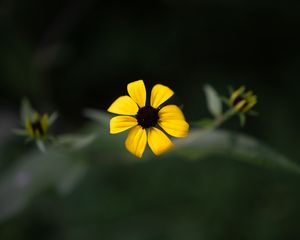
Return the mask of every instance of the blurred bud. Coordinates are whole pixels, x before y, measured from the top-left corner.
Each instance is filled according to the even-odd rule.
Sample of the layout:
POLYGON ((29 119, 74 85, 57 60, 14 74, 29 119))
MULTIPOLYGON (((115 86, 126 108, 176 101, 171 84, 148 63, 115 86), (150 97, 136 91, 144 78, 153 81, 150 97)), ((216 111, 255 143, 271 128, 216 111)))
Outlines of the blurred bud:
POLYGON ((245 87, 243 86, 233 92, 230 97, 229 102, 230 106, 232 106, 237 112, 244 113, 248 112, 251 108, 252 109, 257 102, 257 97, 254 95, 252 91, 246 91, 245 87))
POLYGON ((21 135, 27 137, 27 140, 35 140, 39 149, 42 151, 45 151, 45 148, 44 141, 53 139, 49 136, 48 131, 51 125, 54 123, 58 116, 59 115, 55 112, 49 116, 48 113, 41 114, 34 110, 27 99, 22 100, 21 109, 21 120, 23 128, 24 129, 14 129, 14 131, 17 135, 21 135))
POLYGON ((42 139, 46 138, 47 133, 49 128, 49 118, 47 113, 41 115, 37 112, 34 112, 33 116, 30 119, 30 116, 27 117, 25 123, 25 127, 27 132, 29 136, 35 139, 42 139))

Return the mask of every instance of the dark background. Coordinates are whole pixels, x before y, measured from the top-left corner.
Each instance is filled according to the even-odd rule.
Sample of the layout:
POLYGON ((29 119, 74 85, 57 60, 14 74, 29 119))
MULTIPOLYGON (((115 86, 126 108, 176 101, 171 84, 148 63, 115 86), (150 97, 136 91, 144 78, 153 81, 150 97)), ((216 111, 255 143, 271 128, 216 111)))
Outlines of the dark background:
MULTIPOLYGON (((57 133, 73 132, 88 121, 82 117, 82 110, 87 107, 105 110, 115 98, 126 93, 126 83, 143 78, 149 90, 156 82, 170 86, 176 93, 177 102, 184 105, 184 112, 190 122, 209 116, 202 88, 208 82, 223 95, 228 94, 227 87, 245 85, 258 95, 256 110, 261 114, 256 118, 248 118, 246 127, 241 130, 237 119, 225 125, 229 129, 242 131, 255 137, 297 162, 300 154, 299 128, 299 76, 300 52, 299 48, 300 2, 294 1, 249 0, 235 1, 208 0, 123 1, 70 0, 66 1, 5 0, 0 2, 0 92, 1 142, 10 137, 9 128, 17 126, 17 115, 21 99, 26 95, 36 108, 42 111, 58 110, 61 115, 56 127, 57 133)), ((62 198, 52 191, 43 193, 23 212, 0 225, 0 239, 215 239, 296 239, 300 238, 299 177, 227 160, 224 155, 199 162, 187 162, 182 159, 155 161, 129 166, 97 165, 70 195, 62 198)))

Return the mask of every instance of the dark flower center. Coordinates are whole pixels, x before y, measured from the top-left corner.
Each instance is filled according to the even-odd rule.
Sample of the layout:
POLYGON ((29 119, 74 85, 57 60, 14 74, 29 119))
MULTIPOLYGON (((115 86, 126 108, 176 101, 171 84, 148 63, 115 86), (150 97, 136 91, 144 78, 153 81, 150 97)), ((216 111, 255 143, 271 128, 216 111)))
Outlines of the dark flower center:
POLYGON ((144 128, 147 128, 156 126, 157 123, 159 118, 158 114, 159 110, 154 108, 150 106, 147 106, 140 108, 136 116, 138 123, 138 124, 144 128))
POLYGON ((32 128, 34 133, 38 132, 42 137, 44 135, 44 131, 42 127, 41 123, 38 119, 37 121, 31 123, 32 128))
MULTIPOLYGON (((246 99, 241 96, 239 96, 233 101, 233 105, 235 106, 237 105, 242 101, 246 99)), ((248 105, 248 101, 244 101, 246 102, 241 106, 240 110, 242 110, 248 105)))

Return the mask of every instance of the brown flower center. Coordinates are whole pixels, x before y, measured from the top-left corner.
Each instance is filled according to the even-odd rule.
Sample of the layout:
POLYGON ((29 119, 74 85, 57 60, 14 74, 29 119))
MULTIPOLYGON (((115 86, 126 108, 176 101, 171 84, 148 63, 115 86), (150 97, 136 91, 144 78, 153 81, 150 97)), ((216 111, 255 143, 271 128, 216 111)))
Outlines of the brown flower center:
POLYGON ((33 129, 34 135, 37 131, 40 135, 41 136, 45 135, 44 134, 44 131, 42 127, 41 122, 42 121, 38 120, 36 121, 31 123, 32 131, 33 129))
POLYGON ((240 96, 239 96, 233 101, 233 105, 236 106, 241 102, 241 101, 246 100, 244 104, 241 106, 239 110, 243 110, 249 103, 244 97, 240 96))
POLYGON ((154 108, 151 106, 146 106, 141 108, 140 108, 136 116, 137 120, 139 125, 143 127, 144 129, 147 128, 156 126, 157 123, 159 118, 158 114, 159 110, 154 108))

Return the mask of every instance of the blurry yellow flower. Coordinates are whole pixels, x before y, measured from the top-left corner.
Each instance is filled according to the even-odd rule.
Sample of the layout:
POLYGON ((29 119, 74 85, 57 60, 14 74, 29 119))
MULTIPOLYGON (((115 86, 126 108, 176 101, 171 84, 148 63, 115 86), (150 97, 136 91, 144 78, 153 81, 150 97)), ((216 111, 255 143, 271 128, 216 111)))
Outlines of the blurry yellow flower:
POLYGON ((238 112, 245 113, 251 109, 257 102, 257 98, 253 93, 252 91, 247 91, 246 93, 246 90, 244 86, 242 86, 231 94, 231 96, 229 100, 229 104, 238 112))
POLYGON ((141 159, 148 141, 149 146, 155 155, 159 155, 167 151, 172 148, 173 144, 165 132, 172 136, 180 138, 188 136, 189 127, 180 108, 175 105, 171 105, 161 106, 163 103, 173 96, 174 92, 169 88, 160 84, 155 85, 152 89, 150 100, 150 104, 146 104, 146 89, 143 80, 139 80, 129 83, 127 86, 128 95, 122 96, 115 100, 108 109, 109 112, 122 115, 114 117, 110 120, 110 133, 113 134, 119 133, 131 128, 125 142, 125 145, 129 152, 130 152, 141 159))
POLYGON ((28 116, 26 117, 25 122, 25 128, 27 132, 28 135, 32 138, 37 139, 41 139, 45 138, 48 131, 49 125, 49 119, 48 114, 46 114, 40 115, 39 113, 35 112, 31 118, 28 116))

